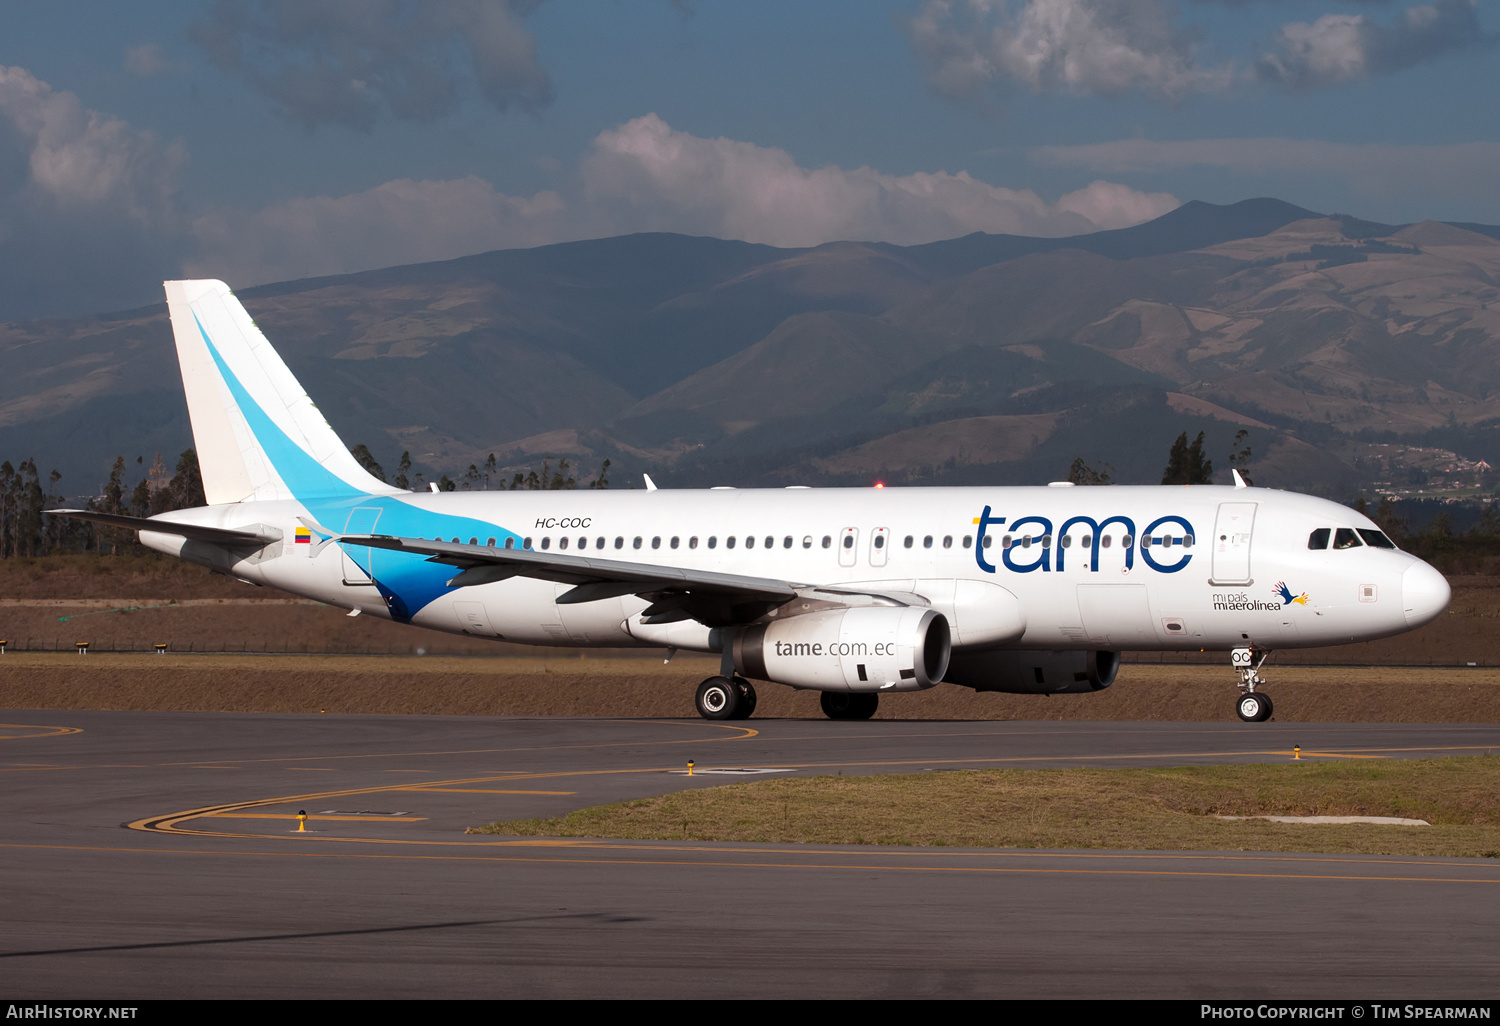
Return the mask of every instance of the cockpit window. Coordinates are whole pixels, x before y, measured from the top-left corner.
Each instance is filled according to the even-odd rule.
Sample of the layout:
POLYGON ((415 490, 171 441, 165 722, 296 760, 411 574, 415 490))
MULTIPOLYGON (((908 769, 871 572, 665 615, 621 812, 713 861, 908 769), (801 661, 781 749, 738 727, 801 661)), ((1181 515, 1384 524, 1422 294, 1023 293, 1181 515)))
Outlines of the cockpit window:
POLYGON ((1392 540, 1381 531, 1372 529, 1358 529, 1358 533, 1369 546, 1378 548, 1393 549, 1397 547, 1392 540))
POLYGON ((1308 540, 1308 549, 1313 550, 1322 550, 1327 549, 1331 534, 1331 529, 1326 528, 1323 528, 1312 531, 1308 540))
POLYGON ((1355 547, 1360 547, 1362 543, 1353 529, 1340 528, 1335 531, 1333 549, 1347 549, 1355 547))

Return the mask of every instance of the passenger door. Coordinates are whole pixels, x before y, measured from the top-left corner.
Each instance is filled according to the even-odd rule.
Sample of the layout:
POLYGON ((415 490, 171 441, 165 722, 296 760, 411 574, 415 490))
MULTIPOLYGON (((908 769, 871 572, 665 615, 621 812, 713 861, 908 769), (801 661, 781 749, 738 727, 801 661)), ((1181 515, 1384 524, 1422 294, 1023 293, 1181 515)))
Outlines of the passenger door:
POLYGON ((1212 542, 1212 575, 1210 583, 1218 585, 1245 585, 1253 583, 1251 575, 1251 548, 1253 525, 1257 504, 1252 502, 1226 502, 1219 505, 1212 542))

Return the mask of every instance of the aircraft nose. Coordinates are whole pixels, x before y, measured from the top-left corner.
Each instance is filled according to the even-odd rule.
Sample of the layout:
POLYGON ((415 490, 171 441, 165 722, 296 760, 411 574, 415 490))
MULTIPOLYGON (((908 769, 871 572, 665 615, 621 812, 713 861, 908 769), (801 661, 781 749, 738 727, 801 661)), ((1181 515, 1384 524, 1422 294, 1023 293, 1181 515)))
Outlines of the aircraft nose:
POLYGON ((1417 561, 1404 572, 1402 584, 1402 596, 1405 619, 1410 627, 1416 627, 1427 623, 1438 617, 1446 608, 1451 596, 1451 589, 1443 575, 1425 562, 1417 561))

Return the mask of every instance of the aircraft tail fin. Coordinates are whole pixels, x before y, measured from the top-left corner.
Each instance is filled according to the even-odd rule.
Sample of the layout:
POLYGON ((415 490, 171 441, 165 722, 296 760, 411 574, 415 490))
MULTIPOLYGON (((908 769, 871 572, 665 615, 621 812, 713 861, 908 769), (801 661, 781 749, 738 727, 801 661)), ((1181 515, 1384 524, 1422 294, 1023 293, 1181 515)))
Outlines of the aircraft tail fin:
POLYGON ((401 493, 369 475, 352 455, 227 286, 218 280, 165 281, 164 285, 206 497, 209 503, 401 493))

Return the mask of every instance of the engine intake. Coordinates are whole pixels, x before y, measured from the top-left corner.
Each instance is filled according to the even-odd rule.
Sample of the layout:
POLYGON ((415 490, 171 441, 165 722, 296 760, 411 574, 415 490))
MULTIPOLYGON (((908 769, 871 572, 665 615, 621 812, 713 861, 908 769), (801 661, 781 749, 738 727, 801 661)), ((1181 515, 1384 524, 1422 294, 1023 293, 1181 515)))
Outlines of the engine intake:
POLYGON ((945 677, 945 681, 983 691, 1023 694, 1084 693, 1105 689, 1114 682, 1120 663, 1119 652, 1078 650, 1060 651, 1032 651, 1010 650, 972 652, 960 650, 953 653, 945 677))
POLYGON ((753 626, 737 633, 732 647, 736 668, 748 677, 824 691, 878 692, 924 690, 941 682, 947 669, 952 645, 947 618, 929 607, 857 607, 846 609, 817 611, 753 626))

